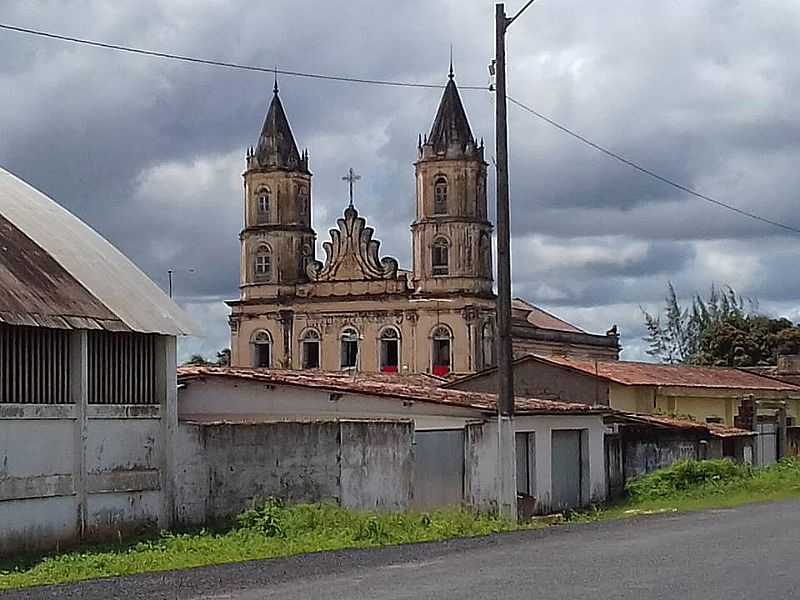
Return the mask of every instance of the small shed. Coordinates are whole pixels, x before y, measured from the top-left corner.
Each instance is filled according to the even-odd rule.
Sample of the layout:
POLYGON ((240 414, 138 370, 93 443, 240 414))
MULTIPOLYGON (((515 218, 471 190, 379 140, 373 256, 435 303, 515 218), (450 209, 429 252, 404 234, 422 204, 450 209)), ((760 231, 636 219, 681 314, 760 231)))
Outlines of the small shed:
POLYGON ((142 527, 169 526, 171 509, 169 470, 171 435, 176 425, 176 338, 193 330, 188 318, 136 266, 96 232, 45 195, 0 168, 0 465, 0 554, 62 546, 89 538, 107 537, 142 527))

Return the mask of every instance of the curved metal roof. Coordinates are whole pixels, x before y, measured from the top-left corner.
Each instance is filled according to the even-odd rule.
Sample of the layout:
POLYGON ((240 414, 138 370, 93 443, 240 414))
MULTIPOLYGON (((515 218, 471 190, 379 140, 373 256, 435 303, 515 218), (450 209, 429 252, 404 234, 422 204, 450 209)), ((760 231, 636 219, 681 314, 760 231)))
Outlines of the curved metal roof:
POLYGON ((0 167, 0 287, 6 288, 0 295, 0 321, 21 325, 53 327, 122 330, 169 335, 191 335, 196 327, 180 308, 130 260, 89 226, 47 196, 0 167))

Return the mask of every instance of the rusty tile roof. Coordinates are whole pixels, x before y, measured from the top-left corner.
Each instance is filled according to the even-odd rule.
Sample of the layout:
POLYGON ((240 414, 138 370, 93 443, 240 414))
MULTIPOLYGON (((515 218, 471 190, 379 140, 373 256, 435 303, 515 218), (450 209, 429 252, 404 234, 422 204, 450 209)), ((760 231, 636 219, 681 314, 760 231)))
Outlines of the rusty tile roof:
MULTIPOLYGON (((381 374, 336 372, 214 367, 180 367, 178 371, 178 382, 183 383, 196 379, 215 377, 254 381, 264 383, 312 388, 341 393, 363 394, 473 409, 484 412, 496 412, 496 398, 494 394, 461 391, 421 385, 413 380, 404 380, 404 376, 393 376, 381 374)), ((516 409, 519 414, 604 414, 610 411, 607 407, 593 407, 589 405, 528 398, 516 398, 516 409)))
POLYGON ((718 424, 702 423, 686 419, 682 419, 661 415, 637 414, 617 411, 605 420, 610 421, 634 424, 642 424, 662 428, 696 432, 722 438, 739 437, 749 437, 757 434, 752 431, 718 424))
POLYGON ((800 387, 756 374, 733 368, 685 366, 625 361, 599 361, 581 360, 563 357, 530 355, 519 360, 534 360, 567 368, 624 385, 699 387, 723 389, 783 391, 800 393, 800 387))
POLYGON ((10 324, 60 328, 79 328, 181 335, 192 333, 194 326, 179 307, 127 258, 100 235, 57 203, 4 169, 0 168, 0 321, 10 324))

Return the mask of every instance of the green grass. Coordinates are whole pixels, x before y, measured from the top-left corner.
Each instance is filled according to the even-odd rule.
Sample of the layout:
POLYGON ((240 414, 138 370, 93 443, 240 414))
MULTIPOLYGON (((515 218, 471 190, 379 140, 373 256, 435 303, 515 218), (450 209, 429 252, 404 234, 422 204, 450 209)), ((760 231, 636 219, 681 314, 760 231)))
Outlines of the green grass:
POLYGON ((279 557, 315 552, 445 540, 453 538, 473 537, 533 527, 529 524, 520 524, 456 509, 420 514, 374 514, 353 512, 331 505, 301 505, 285 507, 271 500, 255 510, 248 511, 239 516, 237 525, 228 531, 218 532, 203 531, 182 534, 164 533, 157 537, 132 543, 90 547, 77 551, 44 557, 23 559, 0 565, 0 590, 40 585, 74 582, 89 579, 279 557))
MULTIPOLYGON (((289 556, 313 552, 424 542, 485 535, 546 526, 547 521, 520 524, 457 509, 420 514, 374 514, 349 511, 333 505, 300 505, 287 507, 269 500, 255 509, 242 513, 234 526, 222 531, 201 531, 190 533, 165 533, 150 539, 85 548, 77 551, 42 557, 28 557, 0 564, 0 590, 140 573, 289 556)), ((618 504, 569 515, 568 521, 579 522, 624 518, 641 515, 732 507, 754 502, 777 501, 800 496, 800 460, 785 460, 769 468, 756 470, 726 461, 682 462, 629 483, 627 487, 628 497, 618 504)))
POLYGON ((684 461, 631 482, 626 487, 629 496, 623 501, 580 516, 585 519, 611 519, 669 512, 684 512, 720 508, 730 508, 751 503, 780 501, 800 497, 800 462, 796 459, 785 459, 767 468, 757 469, 735 464, 727 460, 695 461, 684 461))

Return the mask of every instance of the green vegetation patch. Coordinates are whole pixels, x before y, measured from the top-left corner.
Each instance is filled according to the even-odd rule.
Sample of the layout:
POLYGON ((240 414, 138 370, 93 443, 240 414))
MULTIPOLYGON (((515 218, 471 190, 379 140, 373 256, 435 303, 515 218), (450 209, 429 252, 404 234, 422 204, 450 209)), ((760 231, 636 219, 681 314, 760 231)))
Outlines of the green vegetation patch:
POLYGON ((68 553, 0 564, 0 590, 31 586, 73 582, 90 579, 280 557, 315 552, 445 540, 453 538, 473 537, 528 528, 532 526, 456 509, 417 514, 404 513, 378 514, 357 512, 326 504, 285 506, 273 499, 240 515, 234 528, 224 532, 164 533, 155 538, 132 543, 101 546, 68 553))
POLYGON ((729 460, 688 461, 679 462, 668 468, 657 471, 627 483, 628 497, 622 502, 597 513, 598 518, 615 518, 655 513, 700 510, 712 508, 727 508, 755 502, 778 501, 800 496, 800 459, 787 458, 769 467, 758 469, 734 463, 729 460))

